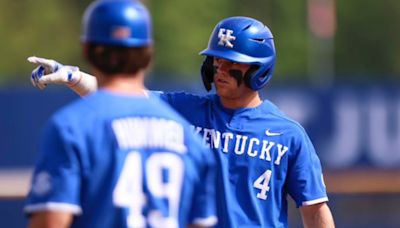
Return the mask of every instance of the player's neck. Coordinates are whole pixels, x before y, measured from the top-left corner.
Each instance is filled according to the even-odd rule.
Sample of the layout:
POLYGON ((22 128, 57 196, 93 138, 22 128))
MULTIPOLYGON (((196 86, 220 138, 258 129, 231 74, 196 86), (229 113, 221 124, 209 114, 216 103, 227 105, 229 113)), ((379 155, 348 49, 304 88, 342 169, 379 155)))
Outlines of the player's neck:
POLYGON ((146 89, 144 86, 144 72, 140 72, 135 76, 123 74, 114 75, 111 77, 105 77, 100 74, 101 75, 96 78, 98 78, 98 82, 99 88, 105 89, 112 92, 124 95, 137 95, 141 96, 142 95, 146 95, 145 91, 146 89))
POLYGON ((224 107, 229 109, 248 108, 253 108, 259 106, 262 102, 258 92, 254 91, 254 92, 246 94, 245 96, 241 96, 238 98, 231 98, 221 97, 220 95, 220 100, 223 106, 224 107))

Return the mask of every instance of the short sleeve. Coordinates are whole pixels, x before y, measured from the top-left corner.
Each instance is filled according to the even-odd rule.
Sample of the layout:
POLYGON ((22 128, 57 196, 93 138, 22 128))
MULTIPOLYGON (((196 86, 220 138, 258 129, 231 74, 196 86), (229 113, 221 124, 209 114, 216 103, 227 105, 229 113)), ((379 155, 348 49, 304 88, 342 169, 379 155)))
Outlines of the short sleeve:
POLYGON ((80 200, 81 175, 76 146, 73 141, 74 136, 72 130, 65 127, 61 127, 55 123, 53 118, 53 121, 49 122, 45 128, 40 147, 38 160, 33 174, 31 186, 27 199, 24 211, 29 214, 38 211, 57 211, 70 212, 74 214, 81 214, 80 200))
POLYGON ((324 185, 322 170, 320 161, 310 140, 303 130, 299 138, 294 142, 295 152, 290 159, 289 164, 289 168, 287 188, 289 195, 295 200, 297 207, 319 203, 328 201, 325 184, 324 185))

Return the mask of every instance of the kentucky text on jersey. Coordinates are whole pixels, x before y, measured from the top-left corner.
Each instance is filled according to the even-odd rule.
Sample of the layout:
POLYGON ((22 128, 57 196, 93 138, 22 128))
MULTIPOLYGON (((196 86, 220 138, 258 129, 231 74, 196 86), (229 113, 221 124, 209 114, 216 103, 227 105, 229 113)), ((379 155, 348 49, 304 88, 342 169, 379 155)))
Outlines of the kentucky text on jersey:
POLYGON ((284 156, 289 149, 288 147, 281 144, 266 140, 261 140, 257 138, 253 137, 249 138, 248 136, 244 135, 236 134, 229 132, 225 132, 221 133, 218 130, 198 127, 194 127, 195 132, 201 135, 204 144, 212 148, 218 149, 222 146, 222 152, 228 153, 229 145, 234 144, 234 153, 237 155, 242 155, 246 154, 251 157, 258 158, 262 160, 271 161, 271 150, 273 151, 275 147, 278 153, 275 159, 274 157, 274 164, 279 165, 282 157, 284 156), (260 144, 262 148, 258 150, 255 148, 260 148, 260 144))
POLYGON ((160 118, 136 117, 127 118, 117 119, 112 122, 112 127, 114 131, 120 148, 123 149, 146 148, 163 148, 178 152, 179 153, 184 153, 188 150, 184 144, 184 134, 183 127, 178 123, 174 121, 160 118))

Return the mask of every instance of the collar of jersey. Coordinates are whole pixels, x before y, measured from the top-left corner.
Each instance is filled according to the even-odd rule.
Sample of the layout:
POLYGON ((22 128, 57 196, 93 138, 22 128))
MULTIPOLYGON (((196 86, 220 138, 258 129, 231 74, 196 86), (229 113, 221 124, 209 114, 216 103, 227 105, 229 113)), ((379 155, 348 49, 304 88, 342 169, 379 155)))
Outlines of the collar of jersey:
POLYGON ((249 113, 247 114, 253 113, 258 110, 264 106, 264 102, 262 102, 259 106, 255 107, 247 107, 235 109, 225 108, 222 104, 219 96, 215 94, 214 96, 214 100, 216 104, 219 108, 221 110, 227 114, 232 115, 242 114, 249 113))

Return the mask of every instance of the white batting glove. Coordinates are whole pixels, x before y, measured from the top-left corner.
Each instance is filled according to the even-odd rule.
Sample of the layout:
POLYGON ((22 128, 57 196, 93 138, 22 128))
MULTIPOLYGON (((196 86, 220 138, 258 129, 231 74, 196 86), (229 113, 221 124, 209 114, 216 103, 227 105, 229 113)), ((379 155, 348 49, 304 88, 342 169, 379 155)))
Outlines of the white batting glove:
POLYGON ((71 87, 77 84, 81 79, 81 74, 78 67, 73 66, 69 66, 63 65, 53 60, 31 56, 27 60, 32 63, 40 65, 32 71, 31 77, 31 81, 32 85, 40 89, 44 89, 49 84, 59 84, 66 85, 71 87))
POLYGON ((86 73, 80 71, 78 67, 72 66, 63 65, 53 60, 33 56, 28 58, 29 62, 40 65, 32 71, 31 77, 31 81, 34 86, 40 89, 44 89, 49 84, 59 84, 66 85, 76 93, 82 97, 87 95, 97 90, 97 81, 96 77, 86 73))

